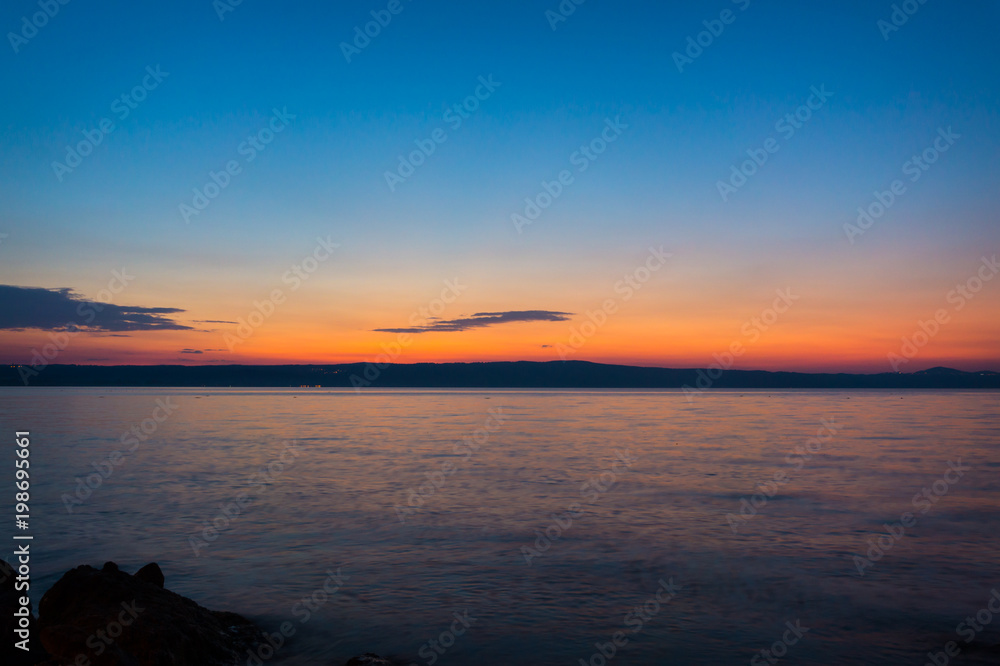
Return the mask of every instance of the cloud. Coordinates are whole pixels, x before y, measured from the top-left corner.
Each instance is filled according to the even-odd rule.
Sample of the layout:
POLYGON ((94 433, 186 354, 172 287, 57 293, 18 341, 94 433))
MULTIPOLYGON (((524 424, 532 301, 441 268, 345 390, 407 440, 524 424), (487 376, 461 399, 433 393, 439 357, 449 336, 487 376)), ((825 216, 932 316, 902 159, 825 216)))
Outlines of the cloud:
POLYGON ((90 301, 74 293, 72 289, 65 288, 53 289, 0 285, 0 330, 13 330, 36 329, 59 331, 68 330, 79 330, 89 332, 109 332, 152 330, 193 330, 188 326, 182 325, 167 316, 185 311, 177 308, 125 306, 90 301))
POLYGON ((231 324, 239 324, 235 321, 219 320, 195 320, 195 323, 208 323, 231 324))
POLYGON ((395 328, 375 329, 376 332, 400 333, 455 332, 507 323, 540 321, 566 321, 572 313, 559 312, 540 310, 524 311, 490 312, 476 313, 470 317, 458 319, 434 321, 433 323, 405 328, 395 328))
POLYGON ((202 354, 203 352, 202 350, 192 349, 184 349, 180 351, 180 353, 185 354, 202 354))

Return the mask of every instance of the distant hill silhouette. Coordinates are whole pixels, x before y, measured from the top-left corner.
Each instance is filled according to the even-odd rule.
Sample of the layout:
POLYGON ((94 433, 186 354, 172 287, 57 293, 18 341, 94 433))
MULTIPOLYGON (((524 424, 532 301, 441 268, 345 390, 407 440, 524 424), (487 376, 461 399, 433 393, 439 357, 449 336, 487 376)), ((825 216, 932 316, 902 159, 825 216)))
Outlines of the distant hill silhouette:
POLYGON ((32 374, 27 366, 0 366, 0 386, 23 386, 22 374, 27 374, 29 386, 116 386, 131 387, 154 386, 197 387, 339 387, 518 388, 712 388, 716 389, 785 388, 915 389, 919 388, 1000 389, 1000 373, 986 371, 973 373, 946 368, 937 368, 911 373, 849 374, 779 372, 732 370, 723 372, 700 369, 675 369, 601 364, 581 361, 389 364, 381 369, 372 364, 254 366, 248 365, 210 366, 116 366, 50 365, 32 374))
POLYGON ((918 371, 912 374, 919 375, 925 375, 942 376, 946 375, 951 376, 961 376, 969 374, 990 375, 996 375, 1000 374, 992 371, 984 371, 977 373, 967 373, 956 369, 937 366, 939 367, 930 368, 922 371, 918 371))

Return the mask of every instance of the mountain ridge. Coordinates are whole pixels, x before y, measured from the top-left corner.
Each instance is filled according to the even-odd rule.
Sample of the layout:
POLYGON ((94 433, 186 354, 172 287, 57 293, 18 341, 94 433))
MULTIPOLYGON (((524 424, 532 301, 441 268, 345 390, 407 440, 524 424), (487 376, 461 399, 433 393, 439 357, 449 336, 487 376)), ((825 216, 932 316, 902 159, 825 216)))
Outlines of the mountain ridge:
POLYGON ((940 367, 909 373, 809 373, 786 371, 743 370, 720 370, 716 368, 667 368, 605 364, 574 360, 570 361, 516 361, 394 364, 378 365, 370 363, 290 365, 130 365, 110 366, 55 364, 41 368, 13 365, 0 366, 0 386, 243 387, 416 388, 671 388, 698 391, 715 389, 786 388, 877 388, 884 389, 935 388, 1000 389, 1000 373, 992 371, 969 372, 940 367))

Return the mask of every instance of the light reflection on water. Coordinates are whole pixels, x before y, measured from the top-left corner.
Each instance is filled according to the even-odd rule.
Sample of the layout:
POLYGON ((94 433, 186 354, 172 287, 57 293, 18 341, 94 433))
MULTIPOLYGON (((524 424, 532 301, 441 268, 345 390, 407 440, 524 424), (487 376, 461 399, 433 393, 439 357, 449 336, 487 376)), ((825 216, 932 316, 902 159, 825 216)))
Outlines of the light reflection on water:
MULTIPOLYGON (((1000 400, 997 392, 744 391, 707 393, 690 402, 678 391, 387 391, 159 389, 30 389, 0 389, 0 419, 6 429, 32 431, 35 598, 72 566, 115 560, 129 572, 150 561, 160 562, 170 588, 210 608, 240 612, 272 631, 289 620, 297 633, 271 663, 338 663, 369 650, 423 664, 419 648, 451 626, 454 612, 468 610, 477 620, 437 662, 441 664, 578 664, 621 629, 630 637, 615 659, 621 664, 743 664, 781 638, 787 620, 811 628, 782 663, 819 664, 861 663, 914 664, 955 637, 955 625, 985 605, 1000 580, 1000 400), (61 498, 115 450, 123 450, 122 434, 152 415, 157 399, 169 398, 179 407, 70 515, 61 498), (867 540, 909 510, 918 523, 860 578, 851 557, 867 550, 867 540), (243 490, 255 500, 195 557, 190 540, 243 490), (764 481, 783 471, 788 475, 776 494, 734 533, 725 519, 764 481), (663 579, 671 579, 682 589, 634 635, 623 621, 626 613, 650 599, 663 579), (971 467, 924 516, 914 509, 912 497, 941 477, 958 458, 971 467), (572 523, 528 566, 521 551, 574 502, 582 505, 572 523), (350 579, 307 620, 298 602, 317 591, 338 566, 350 579), (401 522, 395 509, 448 462, 456 469, 401 522), (839 428, 800 469, 785 459, 820 429, 823 418, 839 428), (247 482, 258 469, 281 457, 287 439, 299 442, 298 454, 262 489, 247 482), (468 459, 454 445, 483 427, 494 408, 506 419, 468 459), (631 467, 617 466, 616 483, 593 500, 582 484, 612 470, 618 450, 636 458, 631 467)), ((978 637, 986 644, 1000 642, 1000 621, 978 637)))

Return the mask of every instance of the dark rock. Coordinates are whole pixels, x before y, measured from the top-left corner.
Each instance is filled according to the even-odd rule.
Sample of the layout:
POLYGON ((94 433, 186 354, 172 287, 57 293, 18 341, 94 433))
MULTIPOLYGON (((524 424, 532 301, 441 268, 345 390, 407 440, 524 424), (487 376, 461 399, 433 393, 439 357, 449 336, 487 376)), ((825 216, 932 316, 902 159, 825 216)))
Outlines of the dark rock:
POLYGON ((3 641, 0 645, 0 664, 15 666, 27 666, 44 661, 47 657, 38 639, 39 627, 29 602, 28 608, 29 616, 28 623, 29 639, 27 652, 19 648, 14 644, 21 639, 14 632, 19 626, 19 618, 14 615, 21 607, 19 600, 21 596, 28 596, 28 591, 16 590, 16 570, 4 560, 0 559, 0 632, 3 636, 3 641))
POLYGON ((353 658, 347 662, 345 666, 394 666, 393 663, 379 656, 372 653, 366 653, 366 654, 353 658))
POLYGON ((233 613, 211 612, 191 600, 163 588, 163 575, 157 564, 146 565, 134 576, 122 571, 112 562, 107 562, 100 571, 89 566, 80 566, 66 573, 42 598, 39 605, 39 634, 43 645, 53 657, 53 663, 73 664, 81 654, 93 666, 227 666, 246 663, 248 651, 265 638, 262 632, 246 619, 233 613))
POLYGON ((139 569, 134 575, 136 579, 145 581, 153 584, 160 588, 164 588, 165 579, 163 574, 157 563, 153 562, 146 565, 139 569))

